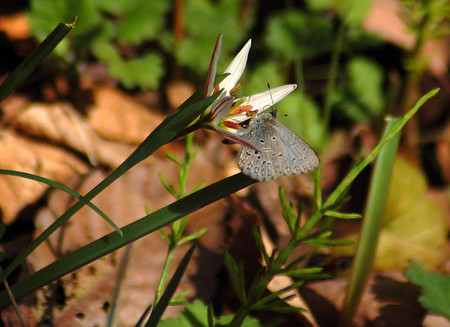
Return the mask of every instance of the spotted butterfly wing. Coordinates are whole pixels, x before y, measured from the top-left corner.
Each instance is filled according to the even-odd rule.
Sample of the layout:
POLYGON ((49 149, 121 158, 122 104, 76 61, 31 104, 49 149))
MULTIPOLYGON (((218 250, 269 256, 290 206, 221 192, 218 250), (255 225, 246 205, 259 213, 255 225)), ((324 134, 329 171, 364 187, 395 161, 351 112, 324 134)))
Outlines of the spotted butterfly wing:
POLYGON ((238 158, 238 166, 244 174, 254 179, 261 181, 269 181, 277 178, 281 176, 289 176, 302 173, 307 173, 313 171, 319 164, 319 160, 317 156, 307 143, 274 118, 275 113, 268 113, 264 114, 260 114, 250 119, 249 123, 247 128, 243 128, 238 132, 238 136, 254 146, 257 150, 246 147, 242 147, 238 158))

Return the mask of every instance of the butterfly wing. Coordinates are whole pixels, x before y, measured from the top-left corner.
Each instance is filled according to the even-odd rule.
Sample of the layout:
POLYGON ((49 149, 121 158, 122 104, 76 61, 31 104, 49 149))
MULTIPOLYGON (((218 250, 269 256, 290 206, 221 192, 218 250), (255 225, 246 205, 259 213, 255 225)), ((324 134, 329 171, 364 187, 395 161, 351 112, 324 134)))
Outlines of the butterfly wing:
POLYGON ((255 147, 257 150, 246 147, 242 147, 238 158, 238 166, 244 174, 254 179, 262 181, 269 181, 277 178, 281 176, 290 176, 295 174, 308 173, 315 169, 319 164, 319 160, 314 151, 310 148, 308 144, 282 124, 273 118, 272 114, 260 114, 250 120, 248 128, 241 132, 239 136, 255 147))
POLYGON ((318 167, 320 162, 318 157, 314 150, 302 139, 277 120, 273 119, 271 124, 274 128, 281 142, 286 161, 284 167, 284 175, 289 176, 304 173, 308 173, 314 170, 318 167))
POLYGON ((249 126, 245 131, 241 133, 240 137, 244 138, 247 142, 253 145, 257 150, 246 147, 241 148, 238 158, 238 166, 244 174, 254 179, 261 181, 269 181, 281 176, 283 176, 283 168, 285 161, 281 142, 276 135, 276 131, 269 120, 273 119, 270 114, 260 114, 250 120, 249 126))

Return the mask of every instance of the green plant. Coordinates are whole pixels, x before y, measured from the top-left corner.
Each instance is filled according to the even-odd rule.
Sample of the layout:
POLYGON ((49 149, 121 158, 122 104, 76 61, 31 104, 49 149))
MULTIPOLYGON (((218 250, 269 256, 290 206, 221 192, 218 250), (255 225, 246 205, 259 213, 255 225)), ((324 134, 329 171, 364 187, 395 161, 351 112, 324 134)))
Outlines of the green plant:
POLYGON ((111 77, 119 80, 125 88, 155 89, 159 87, 161 79, 168 73, 164 57, 168 55, 176 57, 178 63, 200 74, 204 73, 207 68, 209 53, 204 51, 222 31, 228 31, 229 38, 226 47, 226 52, 233 50, 244 38, 253 20, 251 11, 247 13, 248 17, 240 23, 240 1, 222 1, 216 4, 206 0, 189 1, 184 4, 176 1, 174 9, 169 1, 159 0, 155 1, 137 0, 126 1, 122 0, 109 1, 69 0, 54 1, 50 0, 31 0, 29 18, 34 36, 41 40, 55 24, 62 20, 74 20, 77 16, 77 30, 59 46, 56 52, 59 58, 75 67, 77 72, 79 66, 91 55, 106 66, 111 77), (175 23, 183 22, 183 37, 178 36, 176 31, 171 31, 165 19, 173 9, 180 15, 174 15, 175 23), (198 20, 199 15, 203 18, 198 20), (203 14, 207 11, 208 15, 203 14))
POLYGON ((406 270, 405 275, 413 284, 420 286, 423 290, 420 300, 422 304, 431 314, 441 315, 450 320, 450 276, 425 271, 419 264, 413 262, 410 267, 406 270))

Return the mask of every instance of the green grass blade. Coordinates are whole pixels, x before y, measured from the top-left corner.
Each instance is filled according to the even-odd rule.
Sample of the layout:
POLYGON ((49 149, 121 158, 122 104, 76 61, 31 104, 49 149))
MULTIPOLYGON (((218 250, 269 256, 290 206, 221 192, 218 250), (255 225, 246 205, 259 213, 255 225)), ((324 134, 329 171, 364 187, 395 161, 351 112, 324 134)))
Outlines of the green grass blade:
MULTIPOLYGON (((248 186, 256 182, 240 173, 209 186, 136 221, 122 228, 123 234, 122 238, 115 232, 107 235, 69 254, 14 285, 11 288, 15 297, 19 298, 58 278, 67 274, 101 257, 144 236, 213 202, 248 186)), ((9 304, 9 299, 6 293, 2 292, 0 295, 0 308, 9 304)))
POLYGON ((193 245, 188 251, 183 258, 180 263, 174 275, 170 281, 164 293, 156 305, 148 321, 145 326, 147 327, 156 326, 161 318, 164 312, 169 305, 170 301, 174 294, 181 280, 189 262, 195 249, 195 245, 193 245))
POLYGON ((194 93, 191 97, 160 124, 137 148, 121 165, 70 208, 41 234, 17 257, 13 261, 4 271, 0 277, 0 281, 2 281, 25 260, 27 256, 50 236, 54 232, 79 210, 86 205, 96 196, 108 186, 134 166, 149 156, 162 146, 169 142, 182 133, 183 129, 187 126, 207 108, 219 95, 218 93, 206 99, 198 101, 201 98, 203 90, 201 89, 194 93))
MULTIPOLYGON (((350 282, 344 302, 340 324, 342 326, 349 326, 359 303, 361 296, 371 271, 375 255, 383 217, 391 177, 392 169, 396 154, 401 134, 397 133, 382 149, 376 161, 369 190, 367 205, 365 210, 363 223, 356 254, 353 265, 352 273, 350 282)), ((400 119, 388 119, 384 135, 389 135, 400 119)))
POLYGON ((75 26, 75 21, 71 24, 66 24, 60 23, 34 51, 28 56, 25 59, 7 78, 0 87, 0 102, 4 100, 9 94, 13 92, 22 81, 27 78, 36 67, 39 64, 50 54, 59 43, 75 26))
MULTIPOLYGON (((61 190, 71 195, 76 199, 80 199, 83 197, 75 191, 68 187, 64 185, 49 179, 36 175, 17 171, 0 169, 0 175, 4 174, 5 175, 15 176, 24 178, 32 180, 46 184, 50 186, 61 190)), ((122 236, 122 232, 118 226, 103 212, 96 206, 90 202, 86 204, 96 212, 122 236)))

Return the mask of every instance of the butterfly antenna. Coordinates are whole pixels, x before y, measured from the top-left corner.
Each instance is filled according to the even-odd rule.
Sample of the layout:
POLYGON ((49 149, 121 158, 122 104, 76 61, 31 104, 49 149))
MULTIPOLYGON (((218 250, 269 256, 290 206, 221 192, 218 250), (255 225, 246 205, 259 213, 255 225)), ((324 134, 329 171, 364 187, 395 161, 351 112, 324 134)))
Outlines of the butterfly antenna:
POLYGON ((277 111, 278 110, 274 109, 274 102, 271 91, 270 83, 267 83, 267 85, 269 92, 270 97, 272 102, 272 106, 271 106, 272 108, 271 113, 273 117, 276 117, 277 111))

